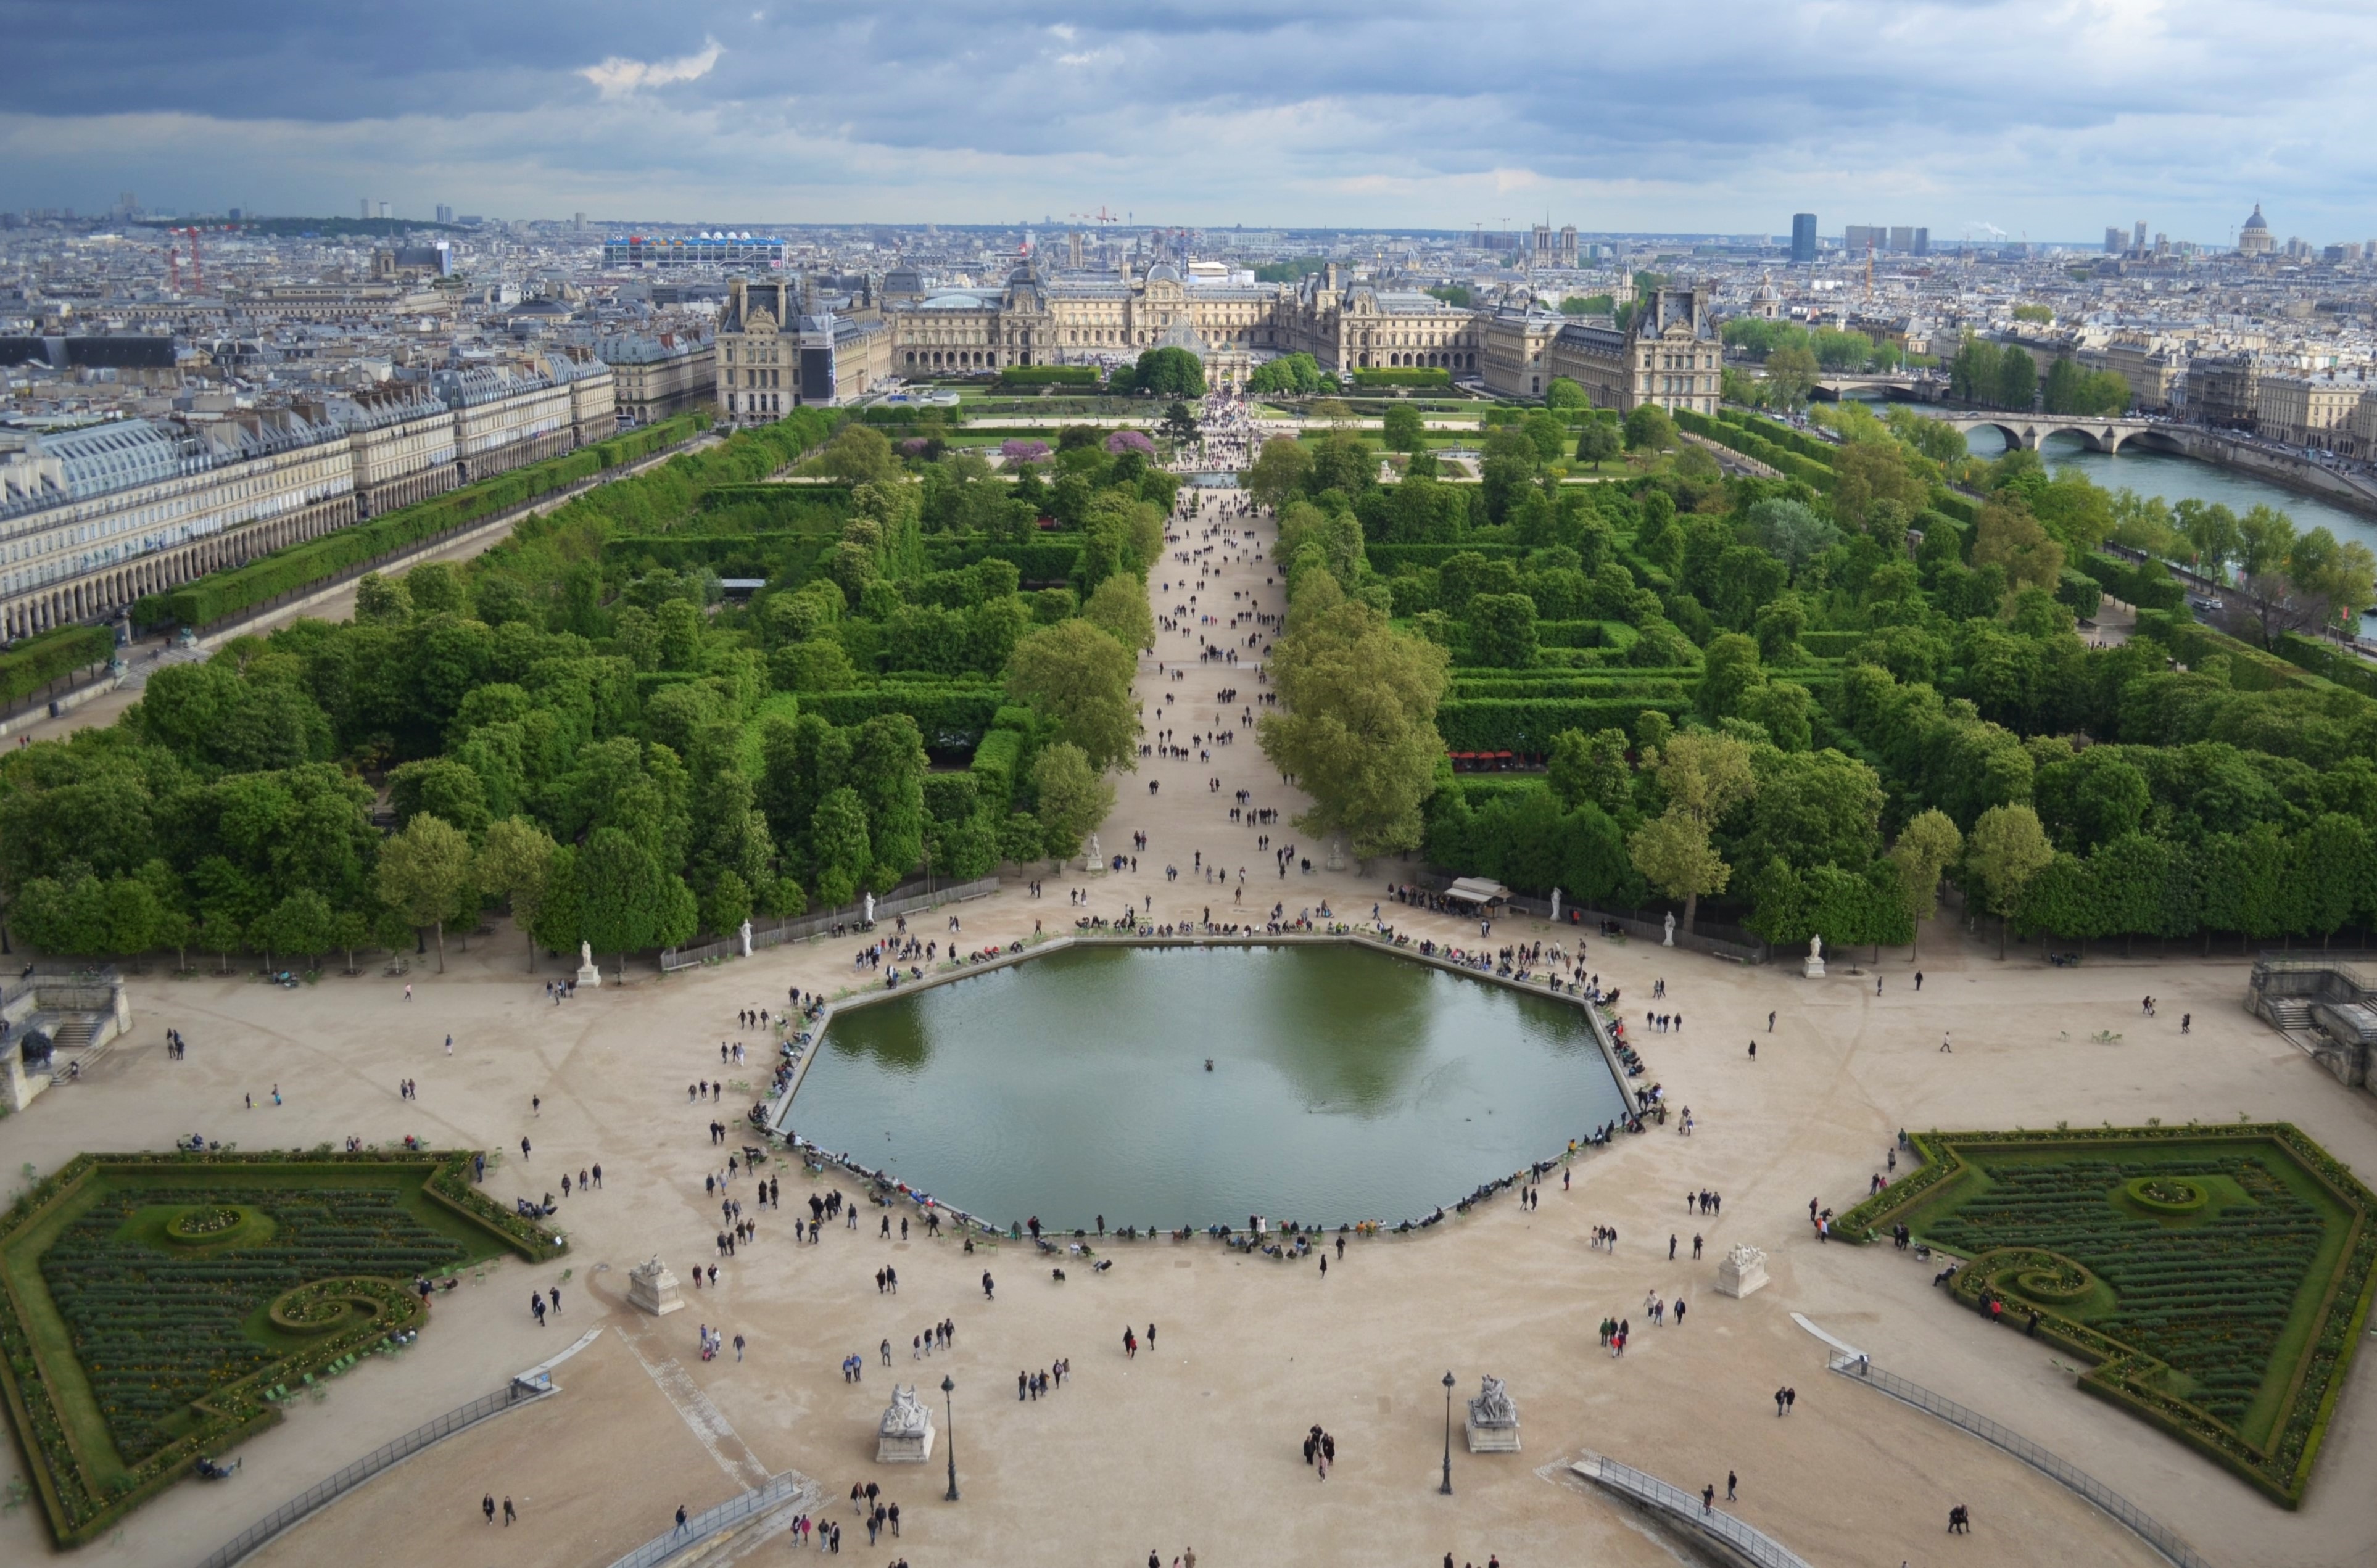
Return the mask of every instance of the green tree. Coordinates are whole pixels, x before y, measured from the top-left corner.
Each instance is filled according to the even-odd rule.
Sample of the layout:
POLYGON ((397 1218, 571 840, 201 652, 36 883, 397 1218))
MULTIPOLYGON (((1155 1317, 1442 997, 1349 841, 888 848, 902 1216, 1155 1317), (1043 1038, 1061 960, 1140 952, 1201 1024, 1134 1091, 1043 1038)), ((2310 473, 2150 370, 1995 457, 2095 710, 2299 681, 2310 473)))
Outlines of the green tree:
POLYGON ((327 900, 317 890, 303 888, 284 898, 265 919, 271 943, 280 951, 305 956, 308 968, 318 968, 320 955, 336 944, 335 917, 327 900))
POLYGON ((810 829, 815 889, 821 907, 840 908, 853 902, 875 861, 864 804, 856 790, 845 785, 826 794, 817 806, 810 829))
POLYGON ((1803 344, 1792 344, 1775 349, 1764 362, 1764 389, 1772 405, 1793 410, 1806 405, 1822 371, 1812 350, 1803 344))
POLYGON ((576 861, 579 916, 584 938, 592 947, 618 955, 618 973, 624 978, 627 953, 660 943, 664 913, 674 913, 671 884, 690 901, 690 895, 675 878, 667 874, 639 842, 618 827, 603 827, 591 835, 576 861))
POLYGON ((2035 811, 2028 803, 1993 806, 1980 814, 1965 842, 1965 867, 1977 883, 1986 908, 2001 919, 2001 958, 2006 951, 2006 923, 2019 908, 2031 883, 2055 860, 2054 850, 2035 811))
POLYGON ((1997 564, 2004 571, 2009 588, 2034 587, 2052 590, 2060 581, 2065 558, 2062 547, 2050 538, 2036 517, 2018 505, 1997 500, 1981 507, 1970 563, 1976 568, 1997 564))
POLYGON ((2008 345, 2000 358, 1994 400, 2001 406, 2014 410, 2028 410, 2034 406, 2037 389, 2037 362, 2028 351, 2016 345, 2008 345))
POLYGON ((1169 439, 1185 443, 1198 439, 1201 433, 1200 425, 1187 403, 1176 400, 1169 405, 1159 426, 1159 433, 1169 439))
POLYGON ((1947 868, 1955 863, 1963 850, 1963 837, 1953 820, 1935 807, 1920 812, 1909 821, 1888 853, 1897 870, 1900 892, 1911 930, 1917 934, 1910 942, 1910 963, 1914 960, 1920 927, 1936 915, 1940 880, 1947 868))
POLYGON ((1630 450, 1642 451, 1671 450, 1681 443, 1674 420, 1667 410, 1656 404, 1647 402, 1638 406, 1627 414, 1623 422, 1626 444, 1630 450))
POLYGON ((1134 576, 1120 574, 1106 577, 1090 596, 1082 610, 1082 616, 1104 630, 1127 649, 1142 650, 1153 648, 1156 630, 1143 579, 1134 576))
POLYGON ((1445 749, 1433 719, 1446 684, 1448 658, 1441 647, 1394 630, 1381 612, 1365 601, 1344 600, 1333 578, 1318 575, 1298 588, 1284 636, 1273 645, 1272 673, 1281 710, 1262 717, 1258 732, 1265 754, 1282 772, 1295 778, 1315 803, 1296 823, 1308 833, 1345 832, 1359 860, 1417 847, 1422 832, 1420 807, 1433 788, 1437 763, 1445 749))
POLYGON ((817 472, 855 485, 880 481, 897 480, 901 473, 901 464, 886 435, 864 423, 854 422, 845 425, 814 459, 817 472))
POLYGON ((1006 681, 1009 696, 1053 719, 1058 738, 1080 747, 1097 769, 1134 767, 1138 720, 1129 692, 1137 663, 1130 650, 1103 628, 1085 620, 1071 620, 1033 632, 1016 645, 1006 681))
POLYGON ((1608 458, 1617 456, 1622 448, 1622 434, 1616 424, 1601 419, 1592 419, 1580 427, 1574 450, 1577 460, 1591 462, 1597 471, 1608 458))
POLYGON ((1260 507, 1277 509, 1292 495, 1301 493, 1313 461, 1309 448, 1293 437, 1274 437, 1265 442, 1256 460, 1241 477, 1241 484, 1260 507))
POLYGON ((1115 787, 1096 768, 1082 748, 1059 741, 1044 748, 1032 765, 1031 777, 1038 805, 1037 819, 1043 853, 1062 860, 1078 851, 1084 839, 1109 814, 1116 799, 1115 787))
POLYGON ((1589 397, 1579 383, 1567 376, 1554 376, 1546 386, 1545 402, 1547 408, 1559 410, 1581 410, 1591 406, 1589 397))
POLYGON ((1384 444, 1389 450, 1410 453, 1421 450, 1424 445, 1422 418, 1418 410, 1407 402, 1398 401, 1389 406, 1382 418, 1382 433, 1384 444))
POLYGON ((528 966, 532 973, 536 943, 533 934, 554 865, 555 845, 551 837, 540 827, 521 817, 506 817, 489 825, 478 856, 476 882, 484 891, 508 900, 518 928, 527 940, 528 966))
POLYGON ((436 927, 439 973, 443 972, 443 926, 458 908, 470 883, 475 858, 468 837, 437 816, 425 813, 412 818, 402 830, 389 837, 381 849, 378 871, 378 890, 385 903, 403 912, 414 927, 436 927))
POLYGON ((1673 735, 1651 766, 1667 804, 1660 815, 1642 824, 1628 839, 1631 861, 1646 879, 1669 897, 1686 901, 1684 930, 1691 931, 1700 896, 1724 892, 1732 872, 1713 843, 1716 826, 1732 810, 1754 797, 1758 788, 1748 745, 1730 736, 1696 732, 1673 735))
POLYGON ((1589 802, 1614 817, 1630 807, 1634 778, 1627 760, 1629 742, 1623 731, 1607 727, 1590 735, 1573 729, 1556 735, 1547 760, 1547 782, 1555 796, 1568 811, 1589 802))
POLYGON ((1794 576, 1840 540, 1839 529, 1803 503, 1782 497, 1768 497, 1752 505, 1747 518, 1762 545, 1782 559, 1794 576))
POLYGON ((1536 610, 1534 600, 1525 594, 1477 594, 1471 599, 1468 606, 1471 654, 1479 663, 1499 668, 1523 669, 1533 667, 1537 658, 1536 610))
POLYGON ((1183 348, 1167 346, 1148 349, 1140 355, 1132 378, 1134 389, 1150 395, 1191 399, 1203 398, 1206 389, 1202 363, 1195 354, 1183 348))

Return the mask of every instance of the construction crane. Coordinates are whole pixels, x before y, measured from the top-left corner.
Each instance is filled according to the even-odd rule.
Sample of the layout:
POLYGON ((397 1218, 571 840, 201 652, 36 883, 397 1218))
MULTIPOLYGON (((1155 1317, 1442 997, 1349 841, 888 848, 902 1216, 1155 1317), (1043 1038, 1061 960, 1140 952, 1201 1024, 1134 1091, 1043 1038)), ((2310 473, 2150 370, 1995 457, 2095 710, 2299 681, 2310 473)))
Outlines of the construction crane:
POLYGON ((1116 215, 1112 214, 1102 202, 1094 214, 1085 215, 1100 225, 1113 224, 1122 220, 1116 215))
POLYGON ((163 249, 168 267, 169 291, 177 295, 180 291, 180 277, 177 249, 173 244, 170 244, 163 249))
POLYGON ((185 237, 189 244, 192 284, 193 291, 203 293, 205 289, 198 241, 199 231, 195 225, 172 232, 185 237))

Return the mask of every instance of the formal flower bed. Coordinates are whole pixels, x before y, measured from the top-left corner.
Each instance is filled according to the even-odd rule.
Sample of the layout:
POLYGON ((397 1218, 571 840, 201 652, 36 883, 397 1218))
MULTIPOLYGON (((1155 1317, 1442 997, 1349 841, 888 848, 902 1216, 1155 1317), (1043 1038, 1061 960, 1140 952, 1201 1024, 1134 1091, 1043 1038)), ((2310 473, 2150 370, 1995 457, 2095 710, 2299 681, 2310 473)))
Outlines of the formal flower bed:
POLYGON ((1972 1260, 1956 1280, 1957 1298, 1986 1312, 1993 1301, 2040 1309, 2039 1334, 2097 1363, 2081 1383, 2221 1459, 2287 1507, 2299 1504, 2377 1283, 2377 1201, 2348 1171, 2289 1124, 2256 1126, 1922 1134, 1912 1140, 1923 1168, 1842 1217, 1834 1234, 1868 1241, 1878 1228, 1905 1222, 1919 1240, 1972 1260))
POLYGON ((412 1277, 505 1249, 540 1259, 563 1250, 560 1238, 498 1210, 470 1185, 471 1154, 253 1155, 81 1156, 17 1201, 0 1233, 0 1390, 33 1465, 35 1487, 61 1545, 83 1543, 187 1469, 200 1453, 215 1454, 278 1417, 273 1403, 289 1389, 345 1370, 423 1316, 412 1277), (48 1369, 78 1364, 79 1378, 48 1369))

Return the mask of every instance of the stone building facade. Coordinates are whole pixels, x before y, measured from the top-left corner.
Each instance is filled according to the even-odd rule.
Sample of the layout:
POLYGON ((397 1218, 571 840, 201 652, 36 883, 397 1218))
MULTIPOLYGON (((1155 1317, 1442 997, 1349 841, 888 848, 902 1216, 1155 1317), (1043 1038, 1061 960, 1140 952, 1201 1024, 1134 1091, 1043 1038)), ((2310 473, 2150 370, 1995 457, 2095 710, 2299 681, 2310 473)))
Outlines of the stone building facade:
POLYGON ((552 362, 542 369, 443 372, 429 383, 389 384, 349 401, 236 410, 220 420, 127 420, 31 435, 0 454, 0 636, 13 639, 67 624, 112 617, 143 596, 166 592, 200 576, 615 433, 610 369, 596 362, 552 362))
POLYGON ((2331 374, 2265 374, 2260 377, 2255 420, 2256 431, 2264 437, 2297 446, 2332 448, 2354 416, 2368 386, 2365 382, 2331 374))
POLYGON ((1579 383, 1595 407, 1625 412, 1646 404, 1714 416, 1719 407, 1722 346, 1714 315, 1714 295, 1705 290, 1663 287, 1641 298, 1627 328, 1578 322, 1565 323, 1551 339, 1541 362, 1547 376, 1564 376, 1579 383))

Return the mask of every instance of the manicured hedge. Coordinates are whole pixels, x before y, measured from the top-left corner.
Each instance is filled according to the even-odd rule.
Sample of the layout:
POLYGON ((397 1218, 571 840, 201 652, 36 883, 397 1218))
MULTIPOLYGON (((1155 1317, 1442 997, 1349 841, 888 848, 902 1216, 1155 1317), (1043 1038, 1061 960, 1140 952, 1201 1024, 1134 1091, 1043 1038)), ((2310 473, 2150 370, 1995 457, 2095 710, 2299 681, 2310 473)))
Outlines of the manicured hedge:
POLYGON ((1436 723, 1449 751, 1502 750, 1537 752, 1547 750, 1555 735, 1572 728, 1588 733, 1611 726, 1630 731, 1639 713, 1653 708, 1677 719, 1692 708, 1691 697, 1679 692, 1666 696, 1644 696, 1449 699, 1439 704, 1436 723))
POLYGON ((2136 564, 2094 552, 2075 558, 2070 564, 2091 578, 2107 594, 2141 610, 2179 611, 2186 604, 2185 586, 2171 577, 2159 561, 2136 564))
POLYGON ((982 737, 969 766, 977 782, 977 798, 985 808, 1004 814, 1012 802, 1027 737, 1021 731, 1010 729, 992 729, 982 737))
POLYGON ((709 422, 707 414, 694 413, 637 430, 542 463, 532 465, 272 553, 245 565, 212 573, 166 595, 145 598, 135 608, 134 620, 149 626, 167 623, 194 627, 211 625, 248 609, 311 587, 444 533, 525 504, 685 440, 709 422))
POLYGON ((1381 368, 1356 369, 1351 373, 1356 388, 1401 387, 1420 387, 1449 390, 1452 383, 1451 371, 1439 367, 1386 367, 1381 368))
POLYGON ((1439 566, 1454 555, 1469 552, 1488 558, 1522 559, 1527 552, 1526 547, 1499 542, 1477 541, 1474 542, 1375 543, 1366 544, 1363 554, 1378 576, 1391 576, 1403 567, 1423 568, 1439 566))
POLYGON ((113 631, 103 626, 73 626, 57 629, 19 642, 0 656, 0 703, 14 703, 34 694, 51 683, 85 667, 103 663, 113 656, 116 641, 113 631))
POLYGON ((2072 609, 2081 620, 2095 620, 2101 607, 2102 590, 2095 579, 2084 573, 2066 567, 2061 572, 2055 597, 2072 609))
POLYGON ((1797 479, 1821 492, 1829 493, 1836 482, 1836 474, 1828 464, 1781 443, 1766 433, 1774 432, 1804 441, 1797 433, 1764 421, 1751 422, 1757 428, 1749 428, 1733 415, 1720 421, 1685 409, 1673 411, 1677 424, 1683 430, 1718 443, 1762 463, 1789 478, 1797 479))
POLYGON ((2306 671, 2366 695, 2377 696, 2377 666, 2328 642, 2294 633, 2284 633, 2278 639, 2277 656, 2306 671))
POLYGON ((1931 509, 1941 513, 1969 529, 1976 525, 1981 505, 1974 499, 1941 487, 1933 491, 1929 504, 1931 509))
MULTIPOLYGON (((2079 1386, 2156 1425, 2231 1468, 2284 1507, 2299 1507, 2377 1291, 2377 1198, 2339 1162, 2289 1123, 1923 1134, 1910 1139, 1922 1168, 1838 1218, 1832 1233, 1842 1240, 1867 1241, 1917 1212, 1969 1170, 1965 1148, 2071 1149, 2074 1168, 2091 1167, 2098 1190, 2134 1171, 2118 1158, 2125 1144, 2149 1167, 2165 1147, 2202 1144, 2204 1164, 2251 1186, 2253 1175, 2240 1167, 2254 1148, 2275 1146, 2328 1193, 2350 1218, 2343 1253, 2324 1283, 2316 1319, 2267 1442, 2252 1443, 2212 1408, 2238 1410, 2252 1399, 2240 1358, 2252 1348, 2236 1332, 2292 1310, 2294 1289, 2283 1278, 2286 1258, 2303 1255, 2299 1200, 2284 1191, 2258 1195, 2237 1223, 2204 1231, 2228 1249, 2182 1263, 2145 1256, 2138 1248, 2112 1249, 2101 1263, 2075 1255, 2070 1260, 2105 1274, 2115 1293, 2114 1312, 2093 1314, 2117 1330, 2163 1342, 2179 1334, 2190 1361, 2188 1398, 2170 1392, 2168 1366, 2132 1340, 2075 1319, 2041 1299, 2037 1336, 2095 1363, 2079 1386), (2120 1291, 2125 1277, 2135 1298, 2124 1308, 2120 1291)), ((2033 1197, 1992 1178, 1989 1202, 2015 1206, 2026 1242, 2071 1246, 2073 1219, 2101 1229, 2107 1206, 2098 1192, 2057 1207, 2058 1164, 2033 1166, 2033 1197)), ((1982 1310, 1988 1291, 2002 1289, 2023 1300, 2012 1277, 2040 1261, 2027 1247, 1999 1246, 1977 1252, 1957 1280, 1957 1300, 1982 1310)))
POLYGON ((913 716, 928 747, 951 742, 971 746, 988 731, 1004 696, 1002 687, 984 684, 888 683, 834 693, 803 695, 802 711, 818 714, 838 727, 851 727, 885 713, 904 713, 913 716))
POLYGON ((1100 384, 1101 376, 1097 368, 1086 366, 1036 365, 1007 367, 998 374, 996 385, 1002 386, 1033 386, 1056 385, 1093 386, 1100 384))
POLYGON ((1079 564, 1083 547, 1080 535, 1065 539, 1041 538, 1021 542, 942 535, 927 537, 924 541, 926 558, 933 570, 959 569, 988 558, 1012 562, 1025 584, 1064 583, 1071 578, 1079 564))

